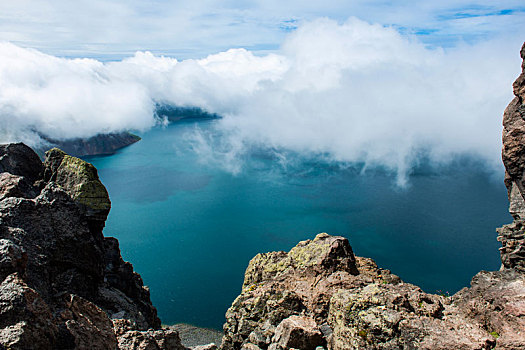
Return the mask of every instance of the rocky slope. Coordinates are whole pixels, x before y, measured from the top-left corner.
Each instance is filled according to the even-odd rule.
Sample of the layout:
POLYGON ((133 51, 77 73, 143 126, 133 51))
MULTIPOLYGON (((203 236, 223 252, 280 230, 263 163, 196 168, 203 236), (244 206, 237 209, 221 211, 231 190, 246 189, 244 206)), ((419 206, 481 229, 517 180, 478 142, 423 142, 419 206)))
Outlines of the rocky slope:
POLYGON ((379 268, 371 259, 355 257, 346 238, 319 234, 312 240, 301 242, 289 252, 275 252, 257 255, 248 265, 241 293, 227 312, 221 349, 225 350, 242 349, 246 350, 319 349, 343 350, 348 349, 525 349, 525 83, 525 43, 521 50, 523 60, 522 73, 513 85, 515 97, 504 113, 503 149, 502 154, 506 172, 505 182, 509 192, 510 210, 515 222, 498 230, 501 247, 502 268, 498 272, 479 272, 472 280, 470 288, 465 288, 452 296, 427 294, 416 286, 403 282, 389 271, 379 268))
POLYGON ((336 350, 353 349, 525 349, 525 275, 513 268, 495 272, 481 272, 473 278, 471 288, 466 288, 452 296, 427 294, 415 285, 405 283, 389 271, 379 268, 371 259, 355 257, 347 240, 322 233, 311 240, 301 242, 289 252, 275 252, 258 255, 249 262, 242 290, 226 314, 222 350, 239 349, 252 350, 265 349, 278 350, 291 348, 313 350, 319 347, 336 350))
POLYGON ((56 149, 47 152, 44 164, 35 152, 23 144, 0 145, 0 348, 19 349, 116 349, 182 349, 177 332, 160 329, 160 321, 140 276, 133 271, 132 265, 122 260, 117 239, 103 236, 102 230, 111 205, 106 189, 99 181, 96 169, 90 164, 56 149))

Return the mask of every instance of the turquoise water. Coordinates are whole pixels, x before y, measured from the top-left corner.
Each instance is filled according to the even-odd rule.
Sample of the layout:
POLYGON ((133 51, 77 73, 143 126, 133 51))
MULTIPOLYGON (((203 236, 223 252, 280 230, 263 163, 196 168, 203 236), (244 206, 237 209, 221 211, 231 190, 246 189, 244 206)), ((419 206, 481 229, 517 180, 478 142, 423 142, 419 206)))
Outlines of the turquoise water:
MULTIPOLYGON (((261 251, 288 250, 301 240, 312 238, 321 231, 349 238, 356 255, 372 257, 381 266, 392 270, 406 281, 417 284, 427 291, 443 290, 452 293, 469 284, 471 277, 481 269, 494 270, 500 267, 495 228, 512 220, 507 213, 506 192, 501 179, 492 179, 477 162, 463 160, 440 170, 418 169, 410 179, 410 186, 402 189, 395 186, 395 179, 383 171, 370 171, 360 174, 360 169, 347 169, 311 162, 284 171, 276 165, 277 160, 261 151, 245 158, 245 169, 236 175, 204 162, 190 149, 184 135, 195 128, 195 123, 187 122, 152 130, 142 135, 141 141, 112 156, 88 159, 98 168, 100 177, 110 193, 112 208, 105 230, 105 235, 119 238, 123 257, 132 263, 151 290, 151 298, 165 324, 184 322, 206 327, 220 328, 224 321, 224 313, 240 291, 244 271, 250 258, 261 251)), ((215 121, 198 122, 200 128, 211 129, 215 121)))

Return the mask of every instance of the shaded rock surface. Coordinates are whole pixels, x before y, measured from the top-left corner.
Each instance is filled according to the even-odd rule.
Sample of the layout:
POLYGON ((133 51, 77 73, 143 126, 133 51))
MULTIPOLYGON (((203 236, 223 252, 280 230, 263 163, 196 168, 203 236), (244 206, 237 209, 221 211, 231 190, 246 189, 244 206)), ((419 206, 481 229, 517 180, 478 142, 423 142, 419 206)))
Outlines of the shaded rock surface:
POLYGON ((22 144, 0 145, 0 280, 0 345, 13 349, 146 349, 184 349, 175 330, 161 330, 159 318, 149 298, 149 291, 130 263, 122 260, 117 239, 103 236, 102 229, 110 207, 109 197, 105 188, 99 181, 97 171, 92 165, 56 149, 49 151, 44 165, 30 148, 22 144))
POLYGON ((503 267, 508 268, 515 267, 525 271, 525 232, 524 228, 525 212, 525 43, 520 52, 523 60, 522 67, 522 72, 513 84, 513 92, 515 96, 504 112, 503 125, 503 136, 502 158, 505 168, 505 184, 507 188, 510 205, 509 206, 509 211, 514 218, 514 223, 506 226, 498 230, 499 234, 498 240, 502 242, 501 254, 503 267))

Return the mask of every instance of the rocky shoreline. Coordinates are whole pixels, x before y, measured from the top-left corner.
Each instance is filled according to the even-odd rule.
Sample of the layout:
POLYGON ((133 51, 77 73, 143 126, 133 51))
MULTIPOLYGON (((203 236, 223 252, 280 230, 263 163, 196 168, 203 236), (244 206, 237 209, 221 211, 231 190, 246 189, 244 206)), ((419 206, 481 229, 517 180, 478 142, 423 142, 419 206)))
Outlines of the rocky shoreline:
MULTIPOLYGON (((241 293, 227 310, 220 350, 415 349, 525 349, 525 43, 521 50, 522 73, 513 85, 515 97, 505 111, 502 156, 506 171, 505 181, 514 222, 498 230, 502 265, 500 271, 482 271, 472 278, 471 286, 451 296, 425 293, 417 286, 404 282, 390 271, 378 267, 372 259, 355 256, 347 239, 322 233, 311 240, 302 241, 288 252, 260 253, 252 259, 247 267, 241 293)), ((141 278, 121 256, 117 239, 103 236, 103 230, 111 205, 107 191, 93 166, 56 148, 48 151, 43 162, 33 150, 23 144, 8 144, 0 147, 0 349, 200 349, 217 349, 216 344, 198 345, 219 335, 185 325, 163 327, 141 278)))

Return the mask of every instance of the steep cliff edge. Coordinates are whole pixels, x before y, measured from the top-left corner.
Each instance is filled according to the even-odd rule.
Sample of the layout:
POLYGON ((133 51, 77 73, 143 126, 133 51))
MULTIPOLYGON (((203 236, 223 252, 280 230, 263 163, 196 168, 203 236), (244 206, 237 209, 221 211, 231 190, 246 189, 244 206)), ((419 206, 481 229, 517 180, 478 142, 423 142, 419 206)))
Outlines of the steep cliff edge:
POLYGON ((525 240, 524 236, 525 228, 525 43, 521 50, 521 56, 523 60, 522 67, 522 73, 513 84, 513 92, 515 96, 504 112, 503 125, 503 139, 502 158, 506 169, 505 176, 505 183, 507 188, 510 205, 509 210, 514 219, 513 223, 505 226, 498 230, 499 234, 498 239, 502 242, 501 255, 503 268, 515 268, 525 272, 525 240))
POLYGON ((43 164, 35 152, 23 144, 0 145, 0 348, 22 349, 114 349, 118 347, 122 349, 148 348, 155 349, 183 349, 176 331, 160 329, 160 321, 149 297, 149 291, 131 265, 122 259, 117 239, 103 236, 102 229, 111 206, 107 191, 99 181, 96 169, 90 164, 56 149, 48 151, 43 164))
POLYGON ((505 182, 508 192, 513 223, 498 229, 501 248, 502 267, 500 271, 479 273, 472 279, 470 288, 465 288, 452 296, 427 294, 416 286, 404 282, 387 270, 379 268, 371 259, 355 257, 346 238, 319 234, 314 239, 301 242, 289 252, 275 252, 258 255, 251 260, 246 271, 242 291, 227 312, 221 350, 281 350, 294 348, 306 350, 323 349, 337 350, 364 349, 525 349, 525 65, 525 43, 521 49, 522 73, 513 85, 515 97, 504 112, 503 150, 502 156, 506 171, 505 182))

